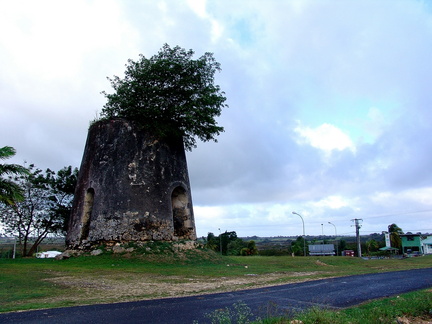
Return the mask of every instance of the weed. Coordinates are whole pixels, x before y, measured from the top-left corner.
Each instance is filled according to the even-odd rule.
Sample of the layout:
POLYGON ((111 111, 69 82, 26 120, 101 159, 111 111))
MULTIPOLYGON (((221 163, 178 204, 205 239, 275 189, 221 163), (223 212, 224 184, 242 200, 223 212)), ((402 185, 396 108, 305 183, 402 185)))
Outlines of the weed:
MULTIPOLYGON (((232 308, 227 307, 222 309, 218 309, 206 315, 206 317, 210 320, 212 324, 234 324, 232 323, 241 324, 247 324, 251 323, 252 318, 253 314, 250 308, 244 303, 244 302, 240 301, 234 304, 233 304, 232 308)), ((194 324, 198 324, 198 322, 194 320, 194 324)))

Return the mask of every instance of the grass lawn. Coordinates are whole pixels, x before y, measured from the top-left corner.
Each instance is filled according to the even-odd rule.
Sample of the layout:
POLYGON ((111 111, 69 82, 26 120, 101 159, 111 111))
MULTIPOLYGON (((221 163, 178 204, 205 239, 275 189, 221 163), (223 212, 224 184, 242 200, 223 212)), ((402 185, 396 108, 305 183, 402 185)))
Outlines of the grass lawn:
POLYGON ((391 324, 395 323, 404 324, 424 324, 432 322, 432 289, 406 293, 398 296, 371 301, 358 306, 347 308, 339 311, 325 310, 317 308, 313 308, 299 314, 293 318, 289 319, 281 317, 272 317, 254 322, 256 324, 313 324, 317 323, 322 324, 344 324, 348 323, 353 324, 391 324))
POLYGON ((348 257, 296 257, 282 256, 274 257, 266 256, 226 257, 207 250, 193 250, 181 253, 170 253, 159 249, 159 253, 133 254, 117 254, 107 253, 97 256, 80 256, 64 260, 28 258, 18 259, 0 259, 0 312, 79 305, 137 300, 166 297, 182 296, 235 290, 339 276, 432 267, 432 256, 428 256, 396 260, 392 259, 370 260, 348 257))

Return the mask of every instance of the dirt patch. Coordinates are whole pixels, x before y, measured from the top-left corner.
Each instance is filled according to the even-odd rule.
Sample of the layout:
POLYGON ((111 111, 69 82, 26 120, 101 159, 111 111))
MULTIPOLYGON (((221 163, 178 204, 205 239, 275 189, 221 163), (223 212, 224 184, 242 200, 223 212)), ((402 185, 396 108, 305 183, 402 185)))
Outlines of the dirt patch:
POLYGON ((401 317, 397 317, 396 322, 399 324, 431 324, 432 322, 432 317, 408 317, 405 316, 401 317))
POLYGON ((329 266, 329 265, 319 260, 318 259, 315 263, 317 264, 315 265, 322 266, 329 266))
POLYGON ((60 301, 99 300, 100 302, 121 301, 129 301, 136 300, 196 295, 256 288, 310 280, 309 277, 317 274, 317 272, 296 272, 288 273, 279 272, 262 275, 257 275, 252 273, 236 277, 222 277, 218 278, 196 277, 165 276, 146 274, 136 274, 130 273, 81 278, 72 276, 60 276, 44 279, 71 292, 58 297, 52 297, 39 301, 44 302, 60 301))

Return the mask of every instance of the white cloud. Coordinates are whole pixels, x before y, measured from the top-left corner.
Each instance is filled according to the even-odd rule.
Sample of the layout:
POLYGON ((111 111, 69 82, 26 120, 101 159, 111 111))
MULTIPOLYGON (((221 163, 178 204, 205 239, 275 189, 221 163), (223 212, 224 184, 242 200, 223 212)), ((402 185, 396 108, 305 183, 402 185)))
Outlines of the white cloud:
POLYGON ((186 2, 196 15, 203 19, 205 19, 209 21, 211 25, 211 38, 212 42, 217 42, 220 38, 221 37, 223 32, 223 28, 221 24, 213 17, 207 12, 206 7, 207 1, 205 0, 187 0, 186 2))
POLYGON ((132 49, 138 36, 135 30, 122 19, 121 9, 115 1, 97 1, 93 2, 83 1, 64 2, 52 1, 39 2, 15 1, 3 6, 0 22, 0 38, 2 43, 4 59, 8 60, 7 71, 9 75, 14 75, 18 72, 22 72, 27 76, 35 76, 38 80, 65 79, 79 78, 83 71, 83 64, 87 58, 99 50, 113 50, 122 47, 126 52, 132 49))
POLYGON ((387 206, 394 206, 394 201, 398 201, 398 205, 404 212, 407 208, 403 206, 409 206, 414 203, 424 208, 428 208, 432 207, 432 202, 430 198, 432 195, 432 187, 427 187, 423 188, 416 188, 405 190, 398 192, 392 192, 388 191, 384 192, 378 192, 374 194, 370 199, 376 203, 387 206))
POLYGON ((187 0, 187 2, 190 7, 198 16, 202 18, 206 18, 208 16, 206 10, 206 0, 187 0))
POLYGON ((349 206, 349 202, 347 198, 339 196, 329 196, 313 204, 317 207, 321 207, 334 209, 338 209, 344 207, 349 206))
POLYGON ((325 123, 315 128, 312 128, 300 125, 295 128, 294 130, 299 136, 298 144, 306 143, 310 145, 315 148, 317 148, 326 152, 329 153, 334 150, 342 151, 347 149, 353 152, 357 151, 356 150, 355 146, 348 135, 338 128, 330 124, 325 123))

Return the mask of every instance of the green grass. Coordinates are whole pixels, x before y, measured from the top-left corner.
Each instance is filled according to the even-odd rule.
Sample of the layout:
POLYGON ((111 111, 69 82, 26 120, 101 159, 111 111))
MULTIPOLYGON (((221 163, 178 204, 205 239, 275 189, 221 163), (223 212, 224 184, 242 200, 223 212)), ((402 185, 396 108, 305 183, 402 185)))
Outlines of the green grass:
POLYGON ((431 323, 432 317, 432 292, 431 289, 413 292, 389 298, 385 298, 362 304, 363 305, 348 308, 337 311, 331 310, 326 310, 316 307, 300 313, 294 314, 289 317, 272 316, 277 309, 277 305, 268 305, 268 315, 263 319, 256 319, 251 310, 244 302, 240 301, 228 307, 211 312, 205 315, 213 324, 230 324, 232 323, 243 324, 251 323, 258 324, 344 324, 348 323, 352 324, 419 323, 431 323))
POLYGON ((0 289, 0 310, 21 310, 39 308, 35 303, 38 299, 60 295, 63 293, 60 287, 44 280, 50 276, 49 271, 46 266, 39 263, 28 262, 27 259, 18 260, 13 264, 8 264, 0 261, 1 266, 0 275, 0 284, 2 289, 0 289))
POLYGON ((282 324, 295 323, 312 324, 316 323, 323 324, 343 324, 347 323, 356 324, 362 324, 366 323, 371 324, 377 323, 382 324, 399 323, 403 319, 409 319, 411 323, 429 323, 432 319, 432 290, 423 290, 400 295, 389 298, 385 298, 365 303, 359 306, 352 307, 338 311, 328 310, 316 308, 311 309, 299 314, 293 318, 274 317, 255 322, 258 324, 282 324), (412 322, 413 319, 426 321, 424 322, 412 322))
POLYGON ((257 256, 243 257, 225 257, 213 252, 204 250, 194 250, 182 253, 174 253, 165 248, 158 247, 158 253, 122 254, 105 253, 98 256, 81 256, 63 260, 27 258, 19 259, 0 259, 0 312, 90 304, 137 300, 170 296, 189 295, 250 288, 260 285, 270 285, 339 276, 430 267, 432 266, 432 256, 395 260, 365 260, 357 258, 339 257, 290 257, 286 256, 270 257, 257 256))

